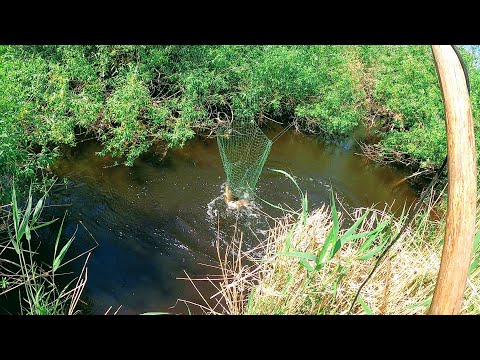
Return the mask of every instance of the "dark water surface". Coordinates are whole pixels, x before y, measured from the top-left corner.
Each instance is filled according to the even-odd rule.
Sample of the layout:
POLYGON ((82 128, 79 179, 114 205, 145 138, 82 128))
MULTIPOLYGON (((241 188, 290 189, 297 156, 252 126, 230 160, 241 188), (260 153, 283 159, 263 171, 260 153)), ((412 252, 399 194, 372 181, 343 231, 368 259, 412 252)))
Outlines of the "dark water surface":
MULTIPOLYGON (((170 150, 163 160, 154 152, 136 161, 134 167, 114 166, 111 158, 100 158, 94 153, 101 148, 95 141, 85 142, 69 150, 65 157, 57 162, 54 171, 60 177, 65 179, 65 185, 55 187, 50 194, 52 204, 71 204, 67 207, 49 208, 50 212, 60 215, 68 208, 64 228, 67 236, 78 230, 71 254, 79 253, 95 244, 83 224, 99 244, 91 256, 88 267, 88 282, 84 293, 88 306, 86 312, 104 314, 111 306, 114 311, 120 306, 119 314, 136 314, 151 311, 187 313, 187 307, 181 302, 173 308, 178 298, 201 303, 201 299, 189 281, 176 279, 185 276, 184 270, 193 278, 216 272, 200 263, 217 265, 215 241, 220 235, 222 245, 231 240, 235 222, 245 232, 244 241, 246 247, 252 247, 261 239, 269 225, 262 211, 276 217, 281 213, 257 199, 255 208, 239 213, 227 210, 221 196, 225 176, 215 139, 198 138, 187 143, 183 149, 170 150), (218 222, 222 233, 216 234, 218 222)), ((376 204, 379 209, 394 202, 394 208, 400 209, 406 201, 408 206, 415 198, 415 192, 405 183, 393 189, 393 185, 407 175, 395 169, 370 163, 364 157, 354 154, 360 152, 353 137, 340 145, 328 144, 313 137, 289 131, 274 143, 258 185, 257 197, 274 204, 283 204, 298 210, 300 203, 296 188, 284 175, 270 171, 266 168, 282 169, 294 175, 300 187, 307 192, 311 210, 328 201, 330 183, 346 208, 376 204)), ((196 286, 209 297, 212 290, 205 281, 196 286)), ((264 129, 268 136, 272 139, 279 130, 264 129)), ((74 271, 80 271, 82 263, 78 263, 74 271)), ((190 307, 191 312, 200 312, 196 307, 190 307)))

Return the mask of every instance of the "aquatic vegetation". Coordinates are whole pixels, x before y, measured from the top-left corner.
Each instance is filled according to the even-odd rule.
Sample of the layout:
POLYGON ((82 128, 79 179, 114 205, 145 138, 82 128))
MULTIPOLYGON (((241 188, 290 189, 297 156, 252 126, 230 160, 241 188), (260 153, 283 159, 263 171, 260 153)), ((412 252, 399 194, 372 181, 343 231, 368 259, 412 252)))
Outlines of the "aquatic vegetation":
MULTIPOLYGON (((4 232, 8 233, 8 238, 0 243, 0 288, 0 297, 12 292, 18 292, 20 313, 30 315, 45 315, 74 314, 87 279, 87 271, 86 266, 91 249, 88 253, 82 271, 77 280, 73 279, 64 286, 59 285, 59 280, 63 280, 66 275, 59 272, 62 267, 73 260, 63 261, 75 237, 75 233, 64 244, 60 246, 63 226, 63 219, 56 237, 52 262, 51 266, 46 266, 38 257, 38 249, 40 245, 32 236, 35 231, 52 224, 59 219, 55 219, 40 223, 41 214, 45 203, 46 193, 34 206, 32 195, 30 191, 25 209, 21 209, 18 203, 15 187, 12 187, 12 195, 11 210, 5 222, 5 228, 4 232)), ((81 257, 84 253, 74 259, 81 257)))

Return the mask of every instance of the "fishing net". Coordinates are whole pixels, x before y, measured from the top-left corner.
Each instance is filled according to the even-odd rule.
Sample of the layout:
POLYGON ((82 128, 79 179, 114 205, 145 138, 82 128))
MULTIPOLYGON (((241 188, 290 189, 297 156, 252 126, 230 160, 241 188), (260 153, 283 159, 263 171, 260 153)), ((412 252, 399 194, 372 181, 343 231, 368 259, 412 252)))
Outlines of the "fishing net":
POLYGON ((255 121, 245 121, 237 120, 232 122, 229 126, 221 128, 217 133, 217 140, 222 161, 225 171, 227 179, 227 184, 231 192, 236 198, 247 199, 253 199, 256 185, 271 148, 272 142, 261 130, 255 121))

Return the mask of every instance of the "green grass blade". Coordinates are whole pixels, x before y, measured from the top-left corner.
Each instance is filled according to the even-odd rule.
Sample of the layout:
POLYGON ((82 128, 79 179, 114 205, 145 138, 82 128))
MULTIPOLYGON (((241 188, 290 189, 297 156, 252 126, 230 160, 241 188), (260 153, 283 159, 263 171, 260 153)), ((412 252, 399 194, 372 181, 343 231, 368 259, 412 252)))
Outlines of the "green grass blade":
POLYGON ((19 221, 20 223, 19 216, 17 200, 16 191, 15 186, 12 186, 12 209, 14 224, 15 233, 18 233, 19 221))
POLYGON ((59 230, 57 234, 55 245, 54 252, 54 259, 56 256, 59 242, 63 227, 64 222, 66 215, 66 213, 65 213, 60 226, 59 230))
MULTIPOLYGON (((469 277, 478 266, 480 261, 480 254, 478 254, 474 259, 471 264, 469 270, 469 277)), ((480 244, 480 232, 477 232, 477 233, 474 238, 474 240, 472 254, 473 255, 476 253, 480 244)))
POLYGON ((285 251, 287 254, 290 250, 292 237, 295 230, 298 225, 298 222, 296 222, 291 228, 288 233, 286 239, 285 247, 285 251))
POLYGON ((295 179, 288 173, 282 170, 269 168, 269 170, 280 173, 286 176, 294 183, 302 197, 303 197, 303 193, 295 179))
POLYGON ((474 252, 479 249, 478 248, 480 243, 480 231, 475 235, 474 239, 473 248, 473 252, 474 252))
POLYGON ((309 263, 305 258, 301 258, 303 259, 300 259, 299 263, 309 272, 311 272, 315 270, 309 263))
POLYGON ((302 224, 305 225, 308 217, 308 199, 307 194, 306 192, 303 198, 302 205, 302 224))
POLYGON ((299 213, 288 209, 285 209, 279 206, 273 204, 257 196, 256 199, 260 199, 263 202, 274 208, 279 209, 279 210, 293 214, 297 214, 299 213))
POLYGON ((403 224, 405 213, 406 207, 406 203, 404 203, 404 206, 403 206, 401 215, 399 219, 399 223, 402 224, 403 224))
POLYGON ((316 256, 314 254, 301 252, 294 251, 286 253, 286 252, 277 253, 280 256, 294 257, 300 259, 304 259, 312 261, 314 261, 316 260, 316 256))
POLYGON ((477 268, 480 261, 480 253, 473 261, 470 266, 469 271, 469 277, 473 272, 476 268, 477 268))
POLYGON ((368 306, 361 298, 362 297, 358 297, 358 300, 366 314, 369 315, 373 315, 373 311, 368 306))
POLYGON ((29 241, 30 243, 31 237, 30 226, 29 228, 28 223, 25 228, 25 234, 27 241, 29 241))
POLYGON ((367 251, 368 249, 380 233, 387 225, 389 223, 387 219, 381 223, 369 234, 367 239, 360 247, 356 254, 357 255, 361 254, 367 251))
POLYGON ((60 252, 58 256, 57 255, 57 251, 61 235, 63 228, 66 212, 63 218, 56 238, 54 251, 53 272, 57 270, 60 265, 62 259, 68 249, 68 248, 73 240, 73 237, 66 243, 60 252))
POLYGON ((53 223, 59 219, 57 218, 52 220, 41 224, 33 227, 29 230, 32 231, 33 231, 49 225, 53 223))
POLYGON ((364 255, 358 258, 363 261, 371 259, 371 258, 377 254, 382 251, 383 247, 384 247, 382 243, 364 255))
POLYGON ((366 237, 370 237, 371 234, 372 236, 373 231, 368 231, 364 232, 352 235, 349 237, 345 239, 343 243, 346 243, 355 240, 360 239, 366 237))
POLYGON ((323 246, 320 251, 316 260, 317 267, 318 266, 323 265, 325 262, 325 257, 329 249, 331 244, 335 242, 334 241, 336 237, 333 229, 331 229, 327 237, 323 246))
POLYGON ((27 207, 25 211, 23 216, 22 221, 19 227, 16 235, 17 237, 17 241, 21 241, 20 240, 23 236, 24 235, 26 230, 25 230, 28 223, 30 219, 32 204, 32 198, 31 191, 32 187, 30 187, 28 200, 27 207))
POLYGON ((58 256, 54 259, 52 271, 54 272, 58 269, 61 264, 61 262, 63 259, 70 246, 74 239, 73 235, 69 240, 63 247, 60 252, 58 256))
POLYGON ((426 307, 430 306, 432 299, 427 299, 425 301, 410 305, 407 306, 408 309, 414 309, 418 307, 426 307))
POLYGON ((338 212, 337 212, 336 208, 335 197, 332 189, 331 191, 331 205, 333 220, 333 227, 335 234, 335 236, 338 236, 339 226, 338 212))
MULTIPOLYGON (((345 234, 340 237, 335 244, 335 245, 332 250, 331 257, 333 257, 340 249, 343 245, 349 241, 357 239, 362 237, 364 236, 359 236, 355 237, 353 234, 361 224, 362 224, 369 212, 370 211, 366 211, 345 233, 345 234)), ((360 235, 362 234, 358 234, 356 235, 360 235)))
POLYGON ((337 292, 338 283, 336 280, 333 285, 333 295, 332 293, 333 302, 337 301, 336 300, 337 292))
POLYGON ((254 310, 252 308, 253 304, 253 299, 255 291, 255 288, 253 288, 250 293, 249 295, 246 310, 247 308, 247 314, 254 310))
POLYGON ((11 243, 15 250, 18 255, 20 255, 20 251, 19 244, 16 240, 16 237, 12 234, 9 226, 6 226, 9 237, 11 243))
POLYGON ((337 294, 338 286, 347 273, 347 269, 342 266, 339 264, 337 268, 337 273, 339 273, 339 274, 333 286, 333 300, 335 303, 337 294))
POLYGON ((326 260, 326 256, 331 245, 336 243, 338 236, 339 228, 339 224, 338 215, 335 204, 335 200, 333 190, 331 190, 331 208, 332 214, 333 224, 332 228, 329 233, 322 248, 319 253, 316 261, 317 267, 323 265, 326 260))
POLYGON ((37 203, 34 210, 30 226, 33 226, 37 220, 43 207, 45 196, 43 196, 37 203))

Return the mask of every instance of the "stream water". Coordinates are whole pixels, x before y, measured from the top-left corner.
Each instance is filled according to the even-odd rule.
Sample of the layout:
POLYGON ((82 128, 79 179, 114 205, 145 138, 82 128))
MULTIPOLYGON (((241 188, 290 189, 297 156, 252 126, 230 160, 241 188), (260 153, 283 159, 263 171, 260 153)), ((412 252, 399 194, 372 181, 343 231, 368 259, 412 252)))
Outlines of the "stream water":
MULTIPOLYGON (((120 314, 135 314, 152 311, 188 313, 188 308, 180 299, 201 303, 202 299, 189 281, 176 278, 189 276, 198 277, 217 272, 211 267, 217 264, 216 238, 220 239, 222 248, 232 239, 235 223, 244 234, 243 242, 248 249, 261 240, 272 222, 262 212, 276 217, 282 213, 260 200, 296 209, 301 207, 298 192, 294 184, 283 175, 269 170, 271 168, 284 170, 295 176, 300 188, 308 193, 310 210, 329 201, 331 185, 345 209, 374 205, 379 208, 392 203, 394 209, 401 209, 405 203, 409 206, 416 197, 415 193, 406 182, 394 188, 394 184, 408 174, 392 168, 371 163, 366 158, 355 154, 360 152, 354 135, 340 144, 329 144, 315 137, 288 131, 274 143, 258 184, 256 203, 253 208, 239 213, 234 210, 228 211, 222 197, 222 192, 225 176, 215 139, 197 138, 188 142, 182 149, 169 150, 163 159, 154 151, 137 160, 133 167, 113 166, 112 158, 96 156, 101 147, 96 141, 86 141, 68 150, 63 158, 57 161, 53 172, 65 181, 51 189, 50 202, 58 206, 47 208, 48 212, 60 217, 68 209, 64 227, 65 235, 77 234, 71 250, 72 255, 81 253, 95 244, 92 236, 99 245, 93 252, 88 264, 88 280, 84 293, 87 306, 83 306, 85 313, 103 314, 110 308, 120 314)), ((207 298, 212 292, 212 287, 206 282, 197 282, 197 287, 207 298)), ((80 259, 72 263, 72 271, 80 271, 83 264, 80 259)), ((263 129, 272 139, 280 129, 263 129)), ((191 312, 201 312, 198 307, 189 306, 191 312)))

